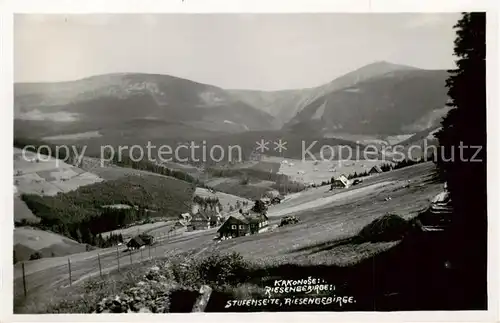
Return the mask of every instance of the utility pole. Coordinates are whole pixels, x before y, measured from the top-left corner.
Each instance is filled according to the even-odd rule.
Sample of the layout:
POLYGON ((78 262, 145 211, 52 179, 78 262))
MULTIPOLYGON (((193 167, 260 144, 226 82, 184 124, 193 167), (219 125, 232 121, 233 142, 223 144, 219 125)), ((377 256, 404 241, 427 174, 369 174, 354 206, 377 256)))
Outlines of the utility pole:
POLYGON ((117 261, 118 271, 119 273, 120 269, 119 254, 118 245, 116 245, 117 257, 117 261))

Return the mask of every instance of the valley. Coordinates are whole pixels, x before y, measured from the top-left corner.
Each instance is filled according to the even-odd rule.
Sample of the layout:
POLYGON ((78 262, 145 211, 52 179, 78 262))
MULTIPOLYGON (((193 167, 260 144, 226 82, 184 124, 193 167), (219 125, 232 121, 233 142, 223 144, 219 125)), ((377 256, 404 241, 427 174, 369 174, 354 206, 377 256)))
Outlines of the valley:
MULTIPOLYGON (((156 244, 143 252, 133 252, 129 260, 128 253, 124 253, 120 261, 122 270, 130 261, 137 263, 144 257, 167 257, 183 252, 199 250, 198 257, 217 251, 224 252, 237 251, 247 259, 258 261, 259 263, 320 264, 351 265, 394 246, 394 242, 382 243, 346 244, 323 249, 314 246, 326 245, 355 235, 364 226, 387 212, 394 212, 406 219, 410 219, 427 206, 431 198, 441 190, 442 185, 433 181, 433 165, 428 162, 368 178, 363 184, 344 190, 329 191, 327 186, 289 195, 281 204, 270 207, 268 214, 270 219, 271 230, 264 233, 218 242, 212 240, 217 229, 189 232, 178 235, 167 236, 167 227, 152 229, 153 234, 158 237, 156 244), (284 215, 296 215, 301 219, 298 224, 280 228, 276 226, 284 215), (384 200, 388 196, 392 197, 390 201, 384 200), (302 234, 306 228, 309 234, 302 234)), ((54 288, 70 289, 64 273, 67 269, 67 257, 56 257, 27 262, 25 266, 30 293, 28 299, 23 300, 22 291, 22 280, 19 264, 15 266, 15 291, 20 309, 42 304, 41 299, 54 288)), ((75 284, 82 283, 84 278, 88 279, 100 274, 97 264, 97 251, 100 255, 102 270, 108 272, 116 269, 116 251, 125 249, 113 247, 70 256, 75 284)))
POLYGON ((12 284, 13 314, 4 321, 16 321, 17 314, 98 314, 137 314, 142 318, 154 313, 343 312, 374 316, 411 313, 413 321, 425 313, 429 317, 460 310, 461 318, 484 318, 492 312, 491 273, 497 273, 489 258, 489 242, 498 236, 492 229, 487 206, 490 193, 487 156, 493 155, 487 143, 487 108, 493 94, 487 91, 486 16, 485 12, 407 12, 321 12, 319 5, 309 12, 229 13, 92 13, 42 14, 26 12, 13 15, 14 81, 6 91, 13 96, 11 121, 13 126, 12 183, 13 227, 5 226, 12 241, 12 270, 5 271, 12 284))
MULTIPOLYGON (((228 90, 167 75, 122 73, 96 76, 75 81, 49 84, 41 83, 15 83, 15 118, 14 133, 19 142, 36 142, 37 148, 47 142, 52 147, 62 146, 83 148, 81 162, 76 167, 75 160, 65 161, 30 151, 23 155, 20 148, 14 149, 15 222, 40 223, 40 215, 26 206, 26 200, 33 207, 41 202, 35 196, 56 197, 96 188, 131 183, 156 176, 162 182, 163 173, 155 173, 151 165, 157 164, 176 172, 179 185, 188 178, 197 187, 195 195, 219 199, 225 213, 235 209, 236 201, 248 203, 276 190, 291 202, 308 187, 325 185, 333 178, 356 176, 367 173, 375 166, 395 165, 391 148, 401 144, 406 148, 425 139, 431 140, 440 114, 434 111, 443 105, 439 82, 444 82, 439 71, 427 71, 386 62, 374 62, 316 88, 270 92, 242 90, 228 90), (241 151, 236 160, 225 159, 218 163, 210 159, 195 163, 203 154, 199 149, 192 157, 186 149, 177 159, 187 158, 188 162, 171 161, 153 162, 147 167, 113 161, 101 167, 103 147, 113 148, 153 145, 152 156, 158 155, 161 145, 174 147, 192 142, 204 146, 210 151, 214 146, 228 147, 236 145, 241 151), (406 127, 388 131, 387 125, 367 131, 378 120, 376 115, 349 115, 352 121, 363 125, 362 131, 337 118, 342 117, 341 105, 353 109, 353 104, 378 113, 382 119, 405 125, 412 123, 426 125, 426 129, 406 127), (420 95, 405 90, 405 86, 428 88, 433 91, 420 110, 410 106, 399 105, 400 100, 413 100, 411 95, 420 95), (369 158, 358 153, 370 145, 380 150, 369 158), (255 146, 259 140, 268 141, 269 149, 259 152, 255 146), (286 143, 282 152, 272 148, 278 140, 286 143), (400 84, 396 92, 385 94, 394 82, 400 84), (315 146, 306 155, 303 148, 313 142, 315 146), (335 114, 337 124, 332 124, 328 119, 331 113, 335 114), (370 125, 362 123, 365 118, 372 120, 370 125), (403 109, 411 109, 412 114, 403 113, 403 109), (371 98, 370 103, 363 101, 365 96, 371 98), (387 106, 381 111, 376 105, 387 106), (352 150, 346 155, 344 148, 352 150)), ((138 232, 170 230, 178 213, 189 209, 187 204, 170 211, 153 214, 153 223, 138 223, 131 227, 108 231, 128 237, 138 232)), ((131 199, 112 194, 96 203, 135 205, 131 199)), ((18 252, 28 258, 33 249, 18 252)), ((329 200, 318 199, 318 205, 329 204, 329 200)), ((157 202, 152 201, 147 207, 156 210, 157 202)), ((26 239, 18 229, 19 242, 26 239)), ((420 159, 424 155, 413 152, 420 159)), ((52 255, 48 250, 43 256, 52 255)), ((405 158, 413 155, 404 153, 405 158)))
POLYGON ((189 252, 200 258, 219 252, 237 252, 247 260, 266 266, 281 264, 315 264, 350 266, 393 248, 398 242, 335 244, 344 239, 350 239, 373 220, 393 210, 404 219, 412 219, 441 188, 433 179, 433 164, 427 163, 404 167, 405 158, 419 157, 413 162, 425 162, 421 147, 423 140, 433 142, 445 102, 443 73, 378 61, 316 88, 270 92, 227 90, 170 76, 131 73, 96 76, 77 81, 50 84, 15 84, 16 106, 14 128, 16 147, 14 152, 15 210, 15 290, 17 312, 39 311, 45 295, 55 288, 71 289, 63 275, 70 258, 73 284, 80 285, 102 273, 112 275, 120 268, 151 258, 163 258, 189 252), (223 241, 214 240, 219 225, 271 193, 282 196, 281 203, 268 207, 269 231, 223 241), (180 219, 182 214, 190 214, 196 198, 217 200, 222 223, 204 230, 192 230, 180 219), (131 251, 124 244, 144 233, 154 238, 155 243, 144 251, 131 251), (73 151, 62 160, 35 152, 44 145, 49 148, 68 147, 73 151), (412 102, 420 92, 408 91, 405 87, 433 92, 417 107, 412 102), (29 294, 26 299, 22 294, 19 262, 23 262, 29 294), (237 147, 235 156, 211 154, 216 147, 237 147), (284 227, 278 225, 286 216, 298 217, 300 223, 284 227), (163 160, 160 154, 166 147, 176 153, 173 159, 163 160), (333 188, 333 179, 346 178, 346 188, 333 188), (124 147, 127 154, 109 157, 102 152, 115 154, 124 147), (23 154, 22 147, 33 143, 34 149, 23 154), (402 147, 401 159, 394 158, 402 147), (259 152, 258 142, 266 144, 259 152), (277 142, 284 143, 279 151, 277 142), (141 148, 132 153, 133 146, 141 148))

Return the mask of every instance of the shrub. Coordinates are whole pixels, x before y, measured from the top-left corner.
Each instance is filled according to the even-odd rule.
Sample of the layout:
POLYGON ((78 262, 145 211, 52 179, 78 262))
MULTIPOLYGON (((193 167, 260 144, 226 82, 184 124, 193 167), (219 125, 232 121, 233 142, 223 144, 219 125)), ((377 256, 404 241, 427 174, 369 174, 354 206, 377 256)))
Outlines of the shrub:
POLYGON ((411 225, 408 221, 397 215, 393 214, 387 214, 382 217, 374 220, 369 224, 367 225, 359 232, 358 237, 362 241, 376 242, 391 241, 401 240, 406 234, 409 230, 411 225))
POLYGON ((221 286, 226 284, 235 285, 246 282, 250 278, 249 273, 249 263, 247 263, 239 253, 234 252, 230 254, 223 254, 215 253, 201 260, 196 269, 198 270, 200 277, 204 283, 211 285, 216 285, 221 286))
POLYGON ((200 259, 189 261, 172 261, 171 266, 174 280, 185 286, 191 287, 206 284, 214 287, 228 285, 237 285, 246 282, 249 278, 250 266, 239 253, 222 254, 218 253, 214 253, 207 257, 200 259))

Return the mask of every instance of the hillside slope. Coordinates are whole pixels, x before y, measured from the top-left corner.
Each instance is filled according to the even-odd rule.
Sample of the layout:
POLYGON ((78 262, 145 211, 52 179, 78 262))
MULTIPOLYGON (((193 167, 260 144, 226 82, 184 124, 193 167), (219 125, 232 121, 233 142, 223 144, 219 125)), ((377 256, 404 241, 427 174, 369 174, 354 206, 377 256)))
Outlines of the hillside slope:
POLYGON ((445 86, 448 71, 434 70, 397 70, 392 72, 357 83, 355 85, 331 92, 317 99, 296 115, 285 127, 302 131, 321 129, 325 131, 341 131, 349 133, 366 134, 398 134, 407 132, 409 127, 413 131, 418 131, 437 125, 441 117, 446 112, 447 92, 445 86), (419 121, 425 116, 431 121, 426 120, 422 129, 418 128, 419 121))
MULTIPOLYGON (((124 123, 133 121, 158 122, 164 127, 170 126, 160 123, 166 121, 174 125, 187 125, 196 128, 229 132, 270 129, 274 127, 272 116, 235 99, 220 88, 166 75, 124 73, 95 76, 75 81, 52 83, 16 83, 14 89, 15 119, 20 120, 15 126, 33 131, 45 131, 44 136, 75 133, 105 129, 113 129, 124 123)), ((149 130, 144 126, 143 132, 149 130)))
POLYGON ((360 82, 395 71, 410 71, 419 69, 409 66, 394 64, 383 61, 379 61, 364 66, 337 78, 330 82, 317 87, 301 89, 277 91, 228 90, 235 98, 276 117, 277 121, 282 125, 289 121, 304 108, 319 98, 331 92, 354 85, 360 82))
POLYGON ((79 253, 87 251, 86 245, 63 236, 49 231, 45 231, 30 227, 19 227, 14 229, 14 252, 17 261, 29 261, 31 256, 38 252, 42 258, 66 256, 70 254, 79 253))

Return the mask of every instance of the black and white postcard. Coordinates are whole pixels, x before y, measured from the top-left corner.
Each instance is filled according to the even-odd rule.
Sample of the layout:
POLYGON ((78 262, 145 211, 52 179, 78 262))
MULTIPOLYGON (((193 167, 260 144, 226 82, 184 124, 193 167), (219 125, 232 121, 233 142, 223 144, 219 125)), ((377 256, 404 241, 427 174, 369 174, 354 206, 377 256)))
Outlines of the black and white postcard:
MULTIPOLYGON (((266 312, 390 313, 403 311, 413 313, 448 311, 486 312, 494 310, 488 268, 489 239, 493 229, 487 206, 495 193, 487 191, 487 166, 491 163, 486 121, 492 93, 487 93, 487 75, 498 72, 487 54, 487 27, 496 17, 485 10, 406 12, 214 12, 98 12, 13 12, 12 17, 12 78, 10 88, 12 116, 4 122, 13 124, 13 177, 5 179, 13 214, 5 234, 13 246, 4 245, 12 274, 12 307, 13 314, 91 314, 95 316, 110 314, 144 314, 192 313, 200 314, 266 312)), ((179 0, 176 6, 190 5, 179 0)))

